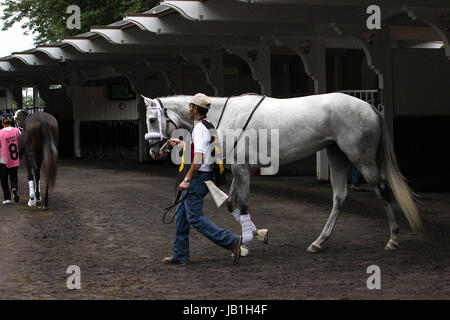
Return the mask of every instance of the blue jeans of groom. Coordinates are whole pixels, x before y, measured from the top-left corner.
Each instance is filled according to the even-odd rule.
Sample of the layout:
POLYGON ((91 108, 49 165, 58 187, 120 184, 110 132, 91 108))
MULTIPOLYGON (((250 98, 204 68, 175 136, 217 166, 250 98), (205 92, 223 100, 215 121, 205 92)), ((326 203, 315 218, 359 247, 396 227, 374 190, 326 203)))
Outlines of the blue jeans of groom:
POLYGON ((187 191, 183 191, 181 198, 188 194, 184 202, 180 203, 177 208, 176 215, 176 229, 175 240, 173 245, 174 257, 175 260, 182 263, 187 263, 189 259, 189 234, 191 225, 197 229, 197 231, 216 244, 226 249, 232 250, 238 240, 238 236, 231 233, 224 229, 218 227, 205 216, 202 211, 203 207, 203 198, 208 194, 208 189, 204 181, 212 180, 212 172, 198 172, 193 178, 187 191))

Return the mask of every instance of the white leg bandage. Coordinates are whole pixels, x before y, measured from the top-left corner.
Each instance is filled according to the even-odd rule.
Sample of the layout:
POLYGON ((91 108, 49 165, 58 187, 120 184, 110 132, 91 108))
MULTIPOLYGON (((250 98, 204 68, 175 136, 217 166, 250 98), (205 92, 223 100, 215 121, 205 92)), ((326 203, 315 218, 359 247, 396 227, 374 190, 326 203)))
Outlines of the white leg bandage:
POLYGON ((241 215, 240 219, 242 230, 243 243, 249 245, 252 240, 253 240, 254 236, 253 232, 257 230, 255 226, 251 220, 250 214, 246 214, 248 215, 241 215))
MULTIPOLYGON (((231 213, 232 215, 235 219, 235 220, 241 224, 241 214, 239 209, 236 209, 231 213)), ((250 215, 248 215, 249 218, 252 225, 252 231, 256 231, 257 229, 256 227, 251 220, 250 215)))
POLYGON ((235 219, 238 223, 241 223, 240 216, 241 218, 241 214, 239 209, 235 209, 231 214, 235 219))
POLYGON ((29 183, 29 197, 28 206, 31 207, 36 206, 35 191, 35 187, 34 182, 35 181, 31 180, 27 183, 29 183))
POLYGON ((34 181, 32 180, 31 180, 27 183, 29 183, 29 195, 30 199, 34 199, 35 197, 34 181))

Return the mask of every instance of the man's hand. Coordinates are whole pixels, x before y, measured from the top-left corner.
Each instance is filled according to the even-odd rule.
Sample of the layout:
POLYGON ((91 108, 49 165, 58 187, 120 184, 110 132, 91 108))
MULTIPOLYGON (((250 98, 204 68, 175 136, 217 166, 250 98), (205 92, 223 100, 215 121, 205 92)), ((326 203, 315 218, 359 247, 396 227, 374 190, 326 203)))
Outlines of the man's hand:
POLYGON ((184 141, 174 138, 172 139, 170 139, 169 142, 172 147, 173 147, 181 143, 184 144, 184 141))
MULTIPOLYGON (((192 163, 187 174, 186 173, 186 178, 190 180, 197 172, 203 163, 204 155, 203 153, 195 153, 194 156, 194 163, 192 163)), ((183 181, 178 188, 183 191, 188 189, 190 182, 183 181)))
POLYGON ((190 182, 182 181, 180 185, 179 184, 179 188, 182 192, 183 191, 187 190, 190 184, 190 182))

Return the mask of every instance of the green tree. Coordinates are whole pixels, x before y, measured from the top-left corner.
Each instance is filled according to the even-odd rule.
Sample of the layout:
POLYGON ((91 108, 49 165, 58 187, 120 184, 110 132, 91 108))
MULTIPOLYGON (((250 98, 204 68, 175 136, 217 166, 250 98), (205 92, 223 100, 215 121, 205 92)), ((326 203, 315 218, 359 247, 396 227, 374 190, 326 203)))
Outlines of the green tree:
POLYGON ((32 96, 23 96, 22 99, 22 104, 24 108, 32 108, 34 107, 34 103, 33 98, 32 96))
POLYGON ((124 15, 130 13, 139 13, 150 9, 159 3, 159 1, 153 0, 5 0, 0 3, 5 6, 3 14, 1 18, 3 22, 3 31, 7 30, 16 23, 21 23, 25 34, 32 32, 35 36, 34 40, 36 45, 43 44, 50 41, 55 41, 89 31, 91 26, 96 25, 106 25, 121 20, 124 15), (81 11, 81 30, 74 29, 70 31, 67 27, 67 20, 70 15, 65 12, 70 5, 76 5, 80 7, 81 11), (29 21, 23 22, 25 18, 29 21))

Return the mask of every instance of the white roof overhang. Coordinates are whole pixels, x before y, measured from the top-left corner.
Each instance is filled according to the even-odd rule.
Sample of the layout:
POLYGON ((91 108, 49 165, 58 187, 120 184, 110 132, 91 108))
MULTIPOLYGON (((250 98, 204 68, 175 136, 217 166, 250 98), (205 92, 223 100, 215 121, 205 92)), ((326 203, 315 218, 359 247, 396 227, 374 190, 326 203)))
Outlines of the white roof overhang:
MULTIPOLYGON (((204 34, 194 35, 159 35, 146 31, 144 31, 137 27, 124 29, 109 26, 103 27, 92 27, 91 32, 102 37, 113 45, 105 48, 107 50, 123 48, 115 45, 119 44, 124 45, 130 45, 134 47, 126 48, 126 50, 138 50, 139 46, 143 46, 143 50, 151 50, 155 47, 163 47, 208 46, 215 47, 225 45, 255 45, 260 43, 260 36, 247 36, 225 35, 221 36, 204 34)), ((68 40, 64 39, 69 43, 76 45, 81 51, 88 52, 87 50, 99 50, 91 45, 80 46, 81 41, 72 39, 68 40)), ((96 41, 86 42, 86 44, 96 44, 96 41)), ((171 49, 165 49, 168 51, 171 49)))
MULTIPOLYGON (((9 61, 5 60, 0 60, 0 71, 6 72, 12 72, 16 71, 16 67, 9 61)), ((1 72, 0 73, 1 75, 1 72)))
POLYGON ((182 35, 197 35, 228 36, 232 35, 237 36, 263 36, 272 35, 275 33, 286 35, 291 35, 306 34, 310 35, 314 33, 314 29, 311 24, 291 23, 287 23, 281 22, 276 24, 263 22, 254 22, 250 23, 241 21, 237 22, 232 22, 224 21, 219 23, 208 21, 187 21, 179 14, 170 14, 160 18, 153 14, 129 14, 123 20, 138 26, 141 29, 155 34, 182 35))
POLYGON ((325 7, 315 4, 302 7, 285 4, 279 2, 257 5, 242 2, 226 0, 202 1, 165 1, 150 11, 154 14, 164 14, 174 10, 187 20, 196 21, 216 21, 239 22, 251 23, 255 22, 272 23, 316 24, 321 23, 352 23, 361 24, 367 20, 366 7, 360 4, 356 4, 352 6, 342 6, 338 5, 325 7))
MULTIPOLYGON (((255 5, 260 4, 280 4, 303 5, 314 5, 333 6, 337 5, 346 6, 350 6, 361 5, 368 6, 374 4, 381 6, 389 5, 390 6, 401 6, 405 5, 406 0, 377 0, 376 3, 372 0, 235 0, 233 1, 244 3, 250 3, 255 5)), ((448 2, 444 0, 408 0, 408 5, 416 6, 439 7, 444 7, 448 6, 448 2)))
MULTIPOLYGON (((0 59, 0 74, 27 74, 35 71, 42 67, 49 72, 60 69, 60 62, 69 62, 73 65, 85 65, 115 62, 128 63, 135 61, 170 60, 185 54, 211 54, 222 48, 229 46, 256 46, 264 44, 283 44, 279 39, 290 37, 309 39, 319 35, 325 37, 325 47, 354 48, 360 45, 351 37, 337 37, 332 28, 333 24, 350 25, 364 29, 367 18, 366 8, 373 1, 359 0, 225 0, 184 1, 166 0, 151 10, 141 14, 129 14, 122 20, 106 26, 93 26, 90 32, 56 42, 23 52, 14 53, 10 56, 0 59)), ((391 39, 410 37, 413 33, 423 41, 439 40, 428 29, 416 26, 391 26, 391 39), (419 34, 413 28, 423 28, 419 34)), ((388 7, 383 13, 383 19, 388 19, 397 14, 408 12, 408 8, 400 6, 403 0, 379 0, 377 4, 388 7)), ((433 0, 425 1, 411 0, 409 5, 423 5, 429 7, 440 7, 443 1, 433 0)))

